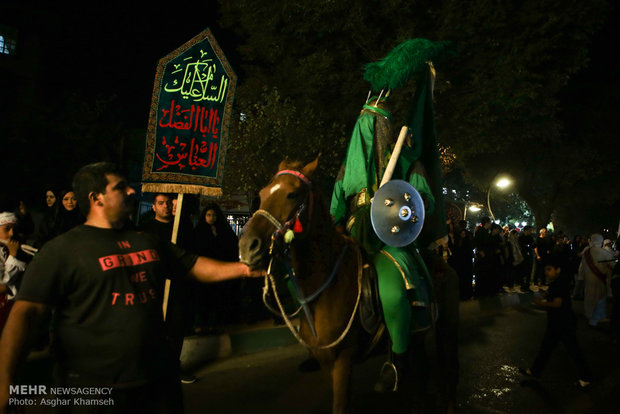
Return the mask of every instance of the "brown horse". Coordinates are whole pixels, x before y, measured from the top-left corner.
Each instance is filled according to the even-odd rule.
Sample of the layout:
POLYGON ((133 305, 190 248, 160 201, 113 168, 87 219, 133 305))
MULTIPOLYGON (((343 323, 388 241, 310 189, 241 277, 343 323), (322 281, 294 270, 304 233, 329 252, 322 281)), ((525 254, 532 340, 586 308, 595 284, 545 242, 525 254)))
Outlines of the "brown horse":
MULTIPOLYGON (((371 266, 354 240, 340 233, 333 224, 326 202, 322 193, 312 187, 312 178, 318 164, 318 158, 307 165, 297 162, 283 161, 279 166, 279 171, 267 186, 260 191, 260 207, 246 225, 239 245, 242 260, 254 268, 265 269, 272 273, 272 261, 285 250, 294 274, 297 286, 297 295, 306 306, 300 317, 300 328, 298 334, 291 329, 301 342, 307 346, 320 363, 331 375, 333 396, 332 413, 339 414, 348 412, 351 371, 354 359, 362 353, 368 337, 362 328, 358 316, 363 268, 371 266)), ((456 300, 458 320, 458 290, 456 300)))

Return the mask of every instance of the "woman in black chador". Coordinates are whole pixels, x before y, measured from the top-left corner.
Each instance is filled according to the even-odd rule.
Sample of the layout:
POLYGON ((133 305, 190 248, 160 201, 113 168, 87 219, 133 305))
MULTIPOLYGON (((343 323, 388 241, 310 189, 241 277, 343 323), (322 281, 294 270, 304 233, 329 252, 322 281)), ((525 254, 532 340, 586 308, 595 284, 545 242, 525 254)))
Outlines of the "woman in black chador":
MULTIPOLYGON (((53 210, 53 217, 47 216, 45 225, 42 225, 39 235, 37 238, 35 247, 41 248, 47 242, 55 237, 64 233, 79 225, 83 224, 85 220, 84 215, 80 212, 75 195, 73 190, 64 190, 55 194, 56 201, 50 205, 48 201, 48 208, 53 210)), ((46 203, 47 201, 47 193, 46 195, 46 203)))
MULTIPOLYGON (((220 207, 215 203, 209 203, 203 210, 199 218, 199 222, 194 230, 192 246, 197 254, 222 261, 233 262, 239 261, 238 238, 227 221, 220 207)), ((212 328, 216 325, 238 322, 240 303, 240 280, 231 281, 219 284, 197 286, 196 309, 197 318, 196 323, 196 328, 212 328)))

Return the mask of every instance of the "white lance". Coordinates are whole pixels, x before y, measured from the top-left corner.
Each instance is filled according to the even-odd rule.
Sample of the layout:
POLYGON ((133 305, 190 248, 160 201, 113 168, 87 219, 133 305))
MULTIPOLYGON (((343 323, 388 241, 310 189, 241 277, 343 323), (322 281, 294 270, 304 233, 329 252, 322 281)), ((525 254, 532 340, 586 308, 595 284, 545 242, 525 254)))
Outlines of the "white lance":
POLYGON ((398 138, 383 176, 379 188, 381 187, 390 180, 392 176, 402 149, 404 142, 408 133, 408 126, 402 126, 401 130, 398 138))

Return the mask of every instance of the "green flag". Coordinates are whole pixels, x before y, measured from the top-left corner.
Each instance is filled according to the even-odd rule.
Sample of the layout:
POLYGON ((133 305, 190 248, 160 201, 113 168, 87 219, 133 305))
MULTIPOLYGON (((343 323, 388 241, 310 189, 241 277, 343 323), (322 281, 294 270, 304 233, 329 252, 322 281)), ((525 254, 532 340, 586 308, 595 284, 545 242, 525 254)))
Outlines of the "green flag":
POLYGON ((408 171, 411 165, 416 161, 422 162, 426 171, 426 180, 435 200, 435 205, 433 211, 426 215, 422 231, 417 241, 418 246, 424 247, 448 234, 447 220, 443 190, 443 181, 434 121, 433 98, 433 88, 435 76, 434 68, 430 62, 427 69, 423 74, 416 89, 415 95, 411 105, 407 119, 408 126, 412 134, 412 147, 404 146, 400 159, 402 171, 408 171))

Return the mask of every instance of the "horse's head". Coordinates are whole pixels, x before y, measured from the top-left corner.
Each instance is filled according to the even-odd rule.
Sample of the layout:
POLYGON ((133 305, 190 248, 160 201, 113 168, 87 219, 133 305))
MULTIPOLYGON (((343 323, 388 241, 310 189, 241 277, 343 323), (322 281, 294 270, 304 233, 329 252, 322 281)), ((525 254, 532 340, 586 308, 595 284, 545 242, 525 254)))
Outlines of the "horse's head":
POLYGON ((299 233, 305 231, 302 223, 307 221, 312 209, 313 200, 311 179, 318 164, 318 158, 305 166, 299 162, 284 161, 279 164, 278 171, 269 184, 260 191, 260 206, 245 227, 239 245, 241 260, 254 269, 263 269, 267 267, 270 251, 274 243, 281 243, 289 230, 299 233))

